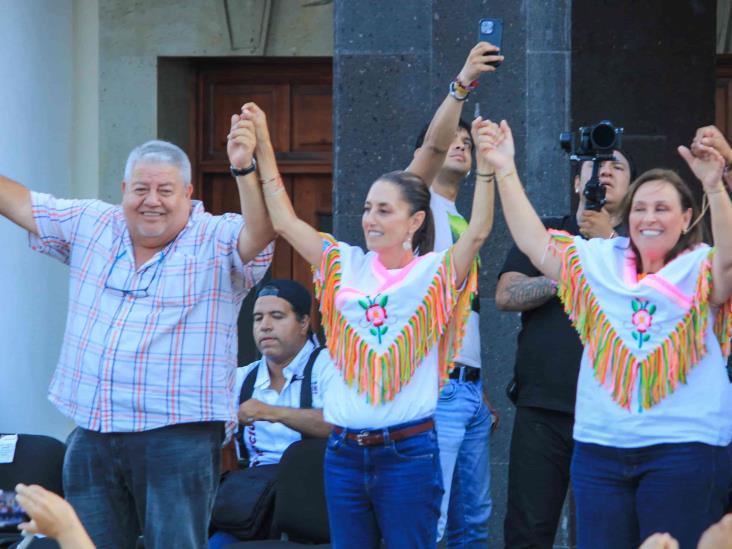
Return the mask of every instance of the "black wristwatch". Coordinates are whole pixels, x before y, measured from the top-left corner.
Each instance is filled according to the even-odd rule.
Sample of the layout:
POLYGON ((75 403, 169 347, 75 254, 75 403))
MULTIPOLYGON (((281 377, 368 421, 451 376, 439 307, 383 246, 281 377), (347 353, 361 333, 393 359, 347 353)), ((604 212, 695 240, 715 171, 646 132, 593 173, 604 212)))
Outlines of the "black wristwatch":
POLYGON ((230 171, 233 177, 239 177, 248 175, 256 170, 257 166, 256 160, 253 156, 251 164, 249 167, 241 169, 230 166, 230 171))

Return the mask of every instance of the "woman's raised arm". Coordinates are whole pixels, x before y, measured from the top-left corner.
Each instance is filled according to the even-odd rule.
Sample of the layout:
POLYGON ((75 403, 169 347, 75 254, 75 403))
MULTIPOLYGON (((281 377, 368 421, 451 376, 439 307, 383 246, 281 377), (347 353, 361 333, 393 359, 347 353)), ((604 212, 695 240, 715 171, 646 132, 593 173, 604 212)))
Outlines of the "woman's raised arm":
POLYGON ((732 202, 722 179, 725 159, 716 148, 699 144, 694 147, 694 154, 687 148, 682 146, 677 149, 679 153, 702 184, 704 191, 708 197, 711 216, 711 227, 716 252, 712 260, 713 278, 712 292, 710 300, 713 304, 720 305, 726 301, 732 294, 732 230, 732 202))
POLYGON ((323 249, 323 239, 317 230, 304 221, 297 217, 285 188, 277 166, 274 150, 270 138, 265 113, 254 103, 248 103, 242 107, 242 119, 254 121, 257 141, 255 152, 259 176, 262 182, 264 199, 273 226, 276 232, 288 241, 299 254, 314 267, 320 267, 323 249))
POLYGON ((560 275, 561 263, 559 258, 551 252, 550 236, 527 197, 517 173, 514 158, 514 143, 511 130, 505 119, 499 126, 492 124, 481 128, 478 133, 477 154, 484 157, 495 169, 497 185, 505 218, 509 229, 517 246, 545 276, 557 281, 560 275))
MULTIPOLYGON (((494 172, 492 165, 479 152, 476 156, 476 170, 475 187, 471 214, 468 226, 453 247, 453 257, 458 285, 461 285, 470 271, 473 262, 481 247, 491 232, 494 218, 494 199, 495 195, 494 172)), ((488 127, 491 123, 478 117, 472 122, 472 131, 473 141, 477 143, 478 133, 482 127, 488 127)))

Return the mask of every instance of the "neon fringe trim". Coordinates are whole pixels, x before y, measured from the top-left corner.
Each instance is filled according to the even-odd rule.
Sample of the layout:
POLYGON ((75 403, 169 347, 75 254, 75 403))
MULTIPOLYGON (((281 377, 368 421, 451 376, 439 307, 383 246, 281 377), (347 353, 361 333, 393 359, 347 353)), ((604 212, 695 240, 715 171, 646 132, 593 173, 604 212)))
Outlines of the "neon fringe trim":
MULTIPOLYGON (((711 253, 704 262, 699 275, 694 299, 691 307, 659 347, 639 361, 625 345, 600 307, 585 278, 577 250, 571 236, 552 232, 552 237, 558 246, 564 250, 562 254, 561 281, 558 294, 568 315, 588 350, 596 379, 611 392, 612 399, 625 409, 630 409, 633 390, 638 379, 638 398, 639 409, 649 409, 675 391, 680 383, 685 384, 690 371, 706 354, 705 336, 707 325, 711 279, 711 253)), ((721 328, 717 334, 723 349, 729 351, 729 336, 732 329, 732 311, 726 303, 724 322, 715 323, 721 328), (719 336, 726 334, 724 342, 719 336)))
POLYGON ((719 342, 723 357, 727 360, 732 350, 731 346, 732 332, 732 296, 721 306, 720 306, 715 316, 714 331, 719 342))
POLYGON ((358 394, 366 393, 366 401, 373 405, 378 405, 392 400, 411 379, 417 367, 430 351, 434 343, 438 343, 439 379, 440 387, 445 383, 461 345, 471 307, 471 298, 477 291, 477 261, 473 265, 463 290, 459 292, 453 283, 455 275, 451 252, 447 253, 432 281, 422 302, 396 338, 383 354, 379 355, 353 328, 335 307, 335 298, 341 282, 340 252, 336 242, 328 239, 332 243, 324 252, 320 268, 321 277, 316 277, 315 294, 319 298, 323 325, 330 354, 348 386, 356 386, 358 394))

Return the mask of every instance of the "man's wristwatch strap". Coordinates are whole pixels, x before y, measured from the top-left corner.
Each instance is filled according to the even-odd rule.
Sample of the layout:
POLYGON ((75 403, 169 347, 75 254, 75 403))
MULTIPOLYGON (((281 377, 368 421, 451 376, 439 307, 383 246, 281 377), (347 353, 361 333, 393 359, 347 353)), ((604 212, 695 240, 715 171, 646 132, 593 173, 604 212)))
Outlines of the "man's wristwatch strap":
POLYGON ((250 174, 256 170, 257 166, 256 159, 252 157, 252 161, 251 165, 246 168, 240 169, 230 165, 230 171, 232 176, 237 177, 245 176, 250 174))

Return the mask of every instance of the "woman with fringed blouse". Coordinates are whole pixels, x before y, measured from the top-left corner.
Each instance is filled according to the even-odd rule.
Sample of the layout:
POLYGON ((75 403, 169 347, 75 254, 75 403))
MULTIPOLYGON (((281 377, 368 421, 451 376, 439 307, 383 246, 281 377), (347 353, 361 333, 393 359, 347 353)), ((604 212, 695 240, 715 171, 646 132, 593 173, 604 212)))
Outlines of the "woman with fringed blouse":
POLYGON ((631 549, 654 532, 669 532, 685 547, 695 547, 701 533, 724 513, 730 478, 729 444, 732 437, 732 392, 725 366, 732 326, 730 304, 732 288, 732 203, 721 181, 724 161, 716 150, 699 145, 693 154, 684 146, 678 150, 704 188, 711 217, 715 248, 702 243, 700 216, 688 187, 674 171, 655 169, 642 174, 631 186, 626 197, 623 219, 631 237, 587 240, 545 229, 526 197, 515 169, 513 136, 505 121, 497 132, 481 137, 495 168, 504 214, 517 245, 546 276, 558 282, 558 293, 585 346, 578 381, 571 480, 576 500, 577 538, 579 549, 631 549))
MULTIPOLYGON (((485 162, 479 159, 471 222, 459 241, 446 252, 432 253, 434 235, 430 207, 430 194, 424 179, 431 180, 456 132, 460 104, 449 95, 438 110, 428 131, 423 154, 417 154, 407 171, 386 173, 373 182, 363 205, 362 224, 368 252, 320 233, 296 216, 277 169, 264 114, 254 103, 245 105, 240 119, 254 122, 257 136, 256 156, 266 204, 274 228, 312 265, 329 351, 333 360, 323 396, 325 420, 335 425, 325 455, 325 484, 332 543, 335 548, 379 548, 382 537, 388 547, 423 549, 436 546, 436 530, 443 490, 434 420, 439 388, 446 379, 463 335, 477 281, 476 256, 492 227, 494 182, 485 162)), ((473 125, 474 136, 492 125, 477 118, 473 125)), ((237 138, 236 118, 229 138, 237 138)))

